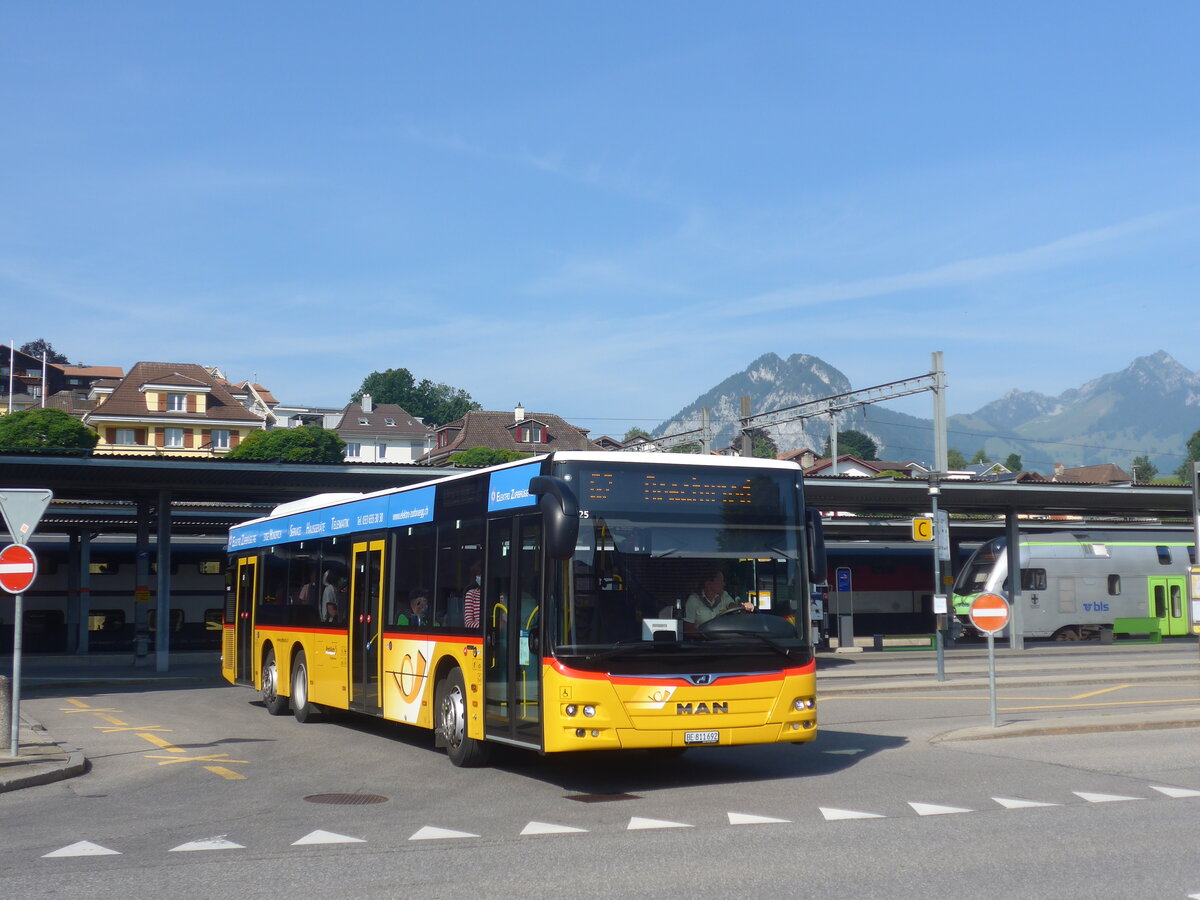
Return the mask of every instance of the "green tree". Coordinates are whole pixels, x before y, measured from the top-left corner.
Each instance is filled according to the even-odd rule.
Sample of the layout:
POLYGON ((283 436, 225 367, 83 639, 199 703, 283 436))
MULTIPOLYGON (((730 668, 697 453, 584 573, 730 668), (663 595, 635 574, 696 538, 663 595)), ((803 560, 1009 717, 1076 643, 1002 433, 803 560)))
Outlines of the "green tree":
POLYGON ((1023 471, 1023 462, 1021 456, 1014 452, 1009 454, 1004 463, 1005 467, 1011 472, 1015 473, 1023 471))
POLYGON ((47 362, 60 365, 69 363, 68 357, 54 349, 51 344, 41 337, 18 347, 19 352, 41 359, 44 351, 47 362))
POLYGON ((99 438, 98 434, 77 419, 58 409, 43 408, 19 411, 0 417, 0 450, 23 452, 90 451, 96 444, 99 438))
POLYGON ((252 432, 226 455, 227 459, 308 463, 320 463, 343 462, 345 452, 345 442, 335 433, 315 425, 307 425, 295 428, 252 432))
MULTIPOLYGON (((874 440, 867 435, 855 430, 837 432, 839 455, 849 454, 863 461, 877 460, 878 447, 874 440)), ((822 455, 827 458, 831 455, 831 443, 828 437, 822 455)))
POLYGON ((973 456, 971 462, 973 464, 989 464, 993 461, 988 456, 983 448, 979 448, 973 456))
POLYGON ((669 452, 677 453, 698 454, 702 451, 702 446, 700 442, 696 441, 681 444, 674 447, 670 448, 669 452))
POLYGON ((449 458, 450 464, 460 467, 485 467, 513 461, 530 457, 530 454, 504 449, 496 449, 479 446, 453 454, 449 458))
POLYGON ((947 467, 951 470, 962 470, 967 466, 967 460, 959 449, 951 447, 947 453, 947 467))
POLYGON ((411 372, 406 367, 373 372, 365 378, 360 387, 351 397, 351 402, 360 403, 364 394, 369 393, 375 403, 398 404, 412 415, 423 419, 426 424, 433 426, 442 425, 460 418, 468 412, 482 408, 466 391, 426 379, 417 382, 411 372))
POLYGON ((1176 471, 1177 478, 1184 484, 1191 484, 1192 474, 1192 463, 1200 461, 1200 431, 1196 431, 1189 439, 1186 444, 1186 453, 1185 460, 1176 471))
POLYGON ((758 428, 749 430, 752 440, 752 456, 760 458, 775 459, 778 455, 778 447, 775 441, 765 429, 758 428))
POLYGON ((1159 470, 1152 463, 1147 455, 1142 455, 1134 458, 1131 463, 1135 483, 1143 483, 1147 484, 1152 483, 1159 470))
POLYGON ((651 439, 651 435, 645 430, 639 427, 633 426, 624 434, 623 442, 629 442, 635 438, 640 437, 647 440, 651 439))

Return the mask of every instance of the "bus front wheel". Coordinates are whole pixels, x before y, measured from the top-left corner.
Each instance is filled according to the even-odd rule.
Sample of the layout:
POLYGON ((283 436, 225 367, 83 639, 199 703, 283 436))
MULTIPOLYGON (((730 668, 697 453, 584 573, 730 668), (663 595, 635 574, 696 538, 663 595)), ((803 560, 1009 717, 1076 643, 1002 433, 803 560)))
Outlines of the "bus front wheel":
POLYGON ((279 695, 278 690, 278 667, 274 650, 268 648, 262 671, 262 698, 269 715, 278 716, 284 714, 288 709, 288 699, 279 695))
POLYGON ((309 682, 306 658, 303 651, 299 651, 293 665, 291 683, 291 705, 297 721, 303 723, 313 720, 318 711, 316 705, 312 703, 309 697, 309 682))
POLYGON ((467 705, 465 687, 461 669, 453 668, 438 683, 436 699, 437 723, 439 742, 443 744, 452 763, 457 767, 476 767, 485 763, 489 748, 481 741, 470 738, 467 734, 467 705))

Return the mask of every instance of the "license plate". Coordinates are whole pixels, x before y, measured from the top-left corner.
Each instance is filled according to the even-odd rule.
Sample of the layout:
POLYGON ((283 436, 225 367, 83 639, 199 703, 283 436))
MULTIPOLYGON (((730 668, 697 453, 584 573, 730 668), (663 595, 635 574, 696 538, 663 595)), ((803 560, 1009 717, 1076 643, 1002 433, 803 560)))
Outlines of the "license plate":
POLYGON ((719 731, 695 731, 693 732, 684 732, 684 744, 715 744, 719 743, 719 731))

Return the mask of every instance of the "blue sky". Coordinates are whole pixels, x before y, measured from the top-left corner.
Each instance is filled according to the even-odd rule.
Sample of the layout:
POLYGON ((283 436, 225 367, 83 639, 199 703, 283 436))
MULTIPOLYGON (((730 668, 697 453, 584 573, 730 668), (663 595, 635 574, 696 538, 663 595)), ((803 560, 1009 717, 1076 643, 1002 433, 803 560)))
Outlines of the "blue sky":
MULTIPOLYGON (((74 361, 129 367, 138 360, 198 362, 265 383, 283 402, 341 406, 369 372, 394 367, 465 389, 486 407, 553 411, 598 434, 654 425, 766 351, 820 355, 861 388, 928 372, 931 350, 945 351, 950 412, 969 412, 1013 388, 1056 394, 1163 348, 1191 370, 1200 369, 1200 119, 1196 46, 1200 3, 1171 3, 444 3, 68 3, 8 1, 0 10, 0 341, 46 338, 74 361)), ((894 406, 927 417, 930 403, 918 396, 894 406)))

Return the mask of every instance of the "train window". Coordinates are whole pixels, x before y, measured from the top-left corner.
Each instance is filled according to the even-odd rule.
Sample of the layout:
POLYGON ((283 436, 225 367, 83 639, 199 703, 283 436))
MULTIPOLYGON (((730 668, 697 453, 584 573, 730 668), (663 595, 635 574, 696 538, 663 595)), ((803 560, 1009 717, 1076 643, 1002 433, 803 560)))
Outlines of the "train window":
POLYGON ((1119 596, 1121 593, 1121 576, 1118 574, 1110 574, 1108 577, 1108 594, 1111 596, 1119 596))
POLYGON ((1156 548, 1159 563, 1163 565, 1170 565, 1172 561, 1170 548, 1165 545, 1158 545, 1156 548))
POLYGON ((1021 569, 1021 589, 1034 591, 1039 590, 1045 590, 1047 586, 1047 574, 1045 569, 1039 568, 1021 569))
POLYGON ((1170 595, 1171 618, 1179 618, 1183 616, 1182 601, 1182 592, 1179 585, 1173 584, 1169 587, 1170 595))
POLYGON ((1153 589, 1154 617, 1161 619, 1165 617, 1166 610, 1164 589, 1162 585, 1155 585, 1153 589))
POLYGON ((1189 545, 1187 549, 1189 560, 1189 565, 1196 565, 1196 549, 1195 545, 1189 545))
POLYGON ((109 562, 89 562, 89 574, 94 575, 101 575, 116 574, 119 567, 117 563, 109 562))

